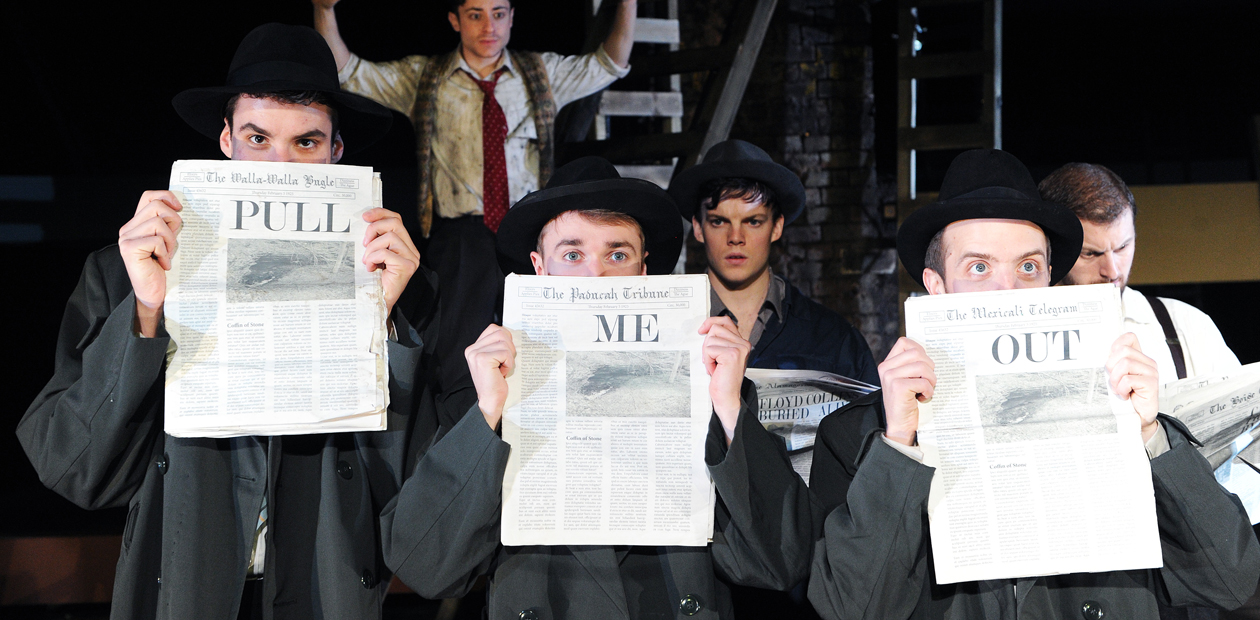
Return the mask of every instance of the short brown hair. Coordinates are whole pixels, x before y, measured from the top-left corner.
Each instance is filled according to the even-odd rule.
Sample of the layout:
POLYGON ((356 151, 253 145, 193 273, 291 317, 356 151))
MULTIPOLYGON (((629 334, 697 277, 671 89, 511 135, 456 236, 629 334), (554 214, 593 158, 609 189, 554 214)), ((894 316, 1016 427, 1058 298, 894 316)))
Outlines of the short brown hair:
POLYGON ((1126 210, 1130 211, 1136 220, 1136 206, 1133 195, 1123 180, 1111 170, 1101 165, 1082 163, 1069 163, 1056 170, 1042 180, 1038 187, 1041 197, 1045 200, 1058 203, 1070 209, 1079 219, 1101 225, 1111 224, 1123 215, 1126 210))
POLYGON ((626 213, 603 209, 577 209, 562 212, 549 219, 539 231, 536 247, 536 251, 541 254, 543 250, 542 243, 543 233, 547 227, 558 219, 568 214, 573 213, 590 223, 602 226, 628 226, 634 228, 638 233, 640 244, 639 249, 641 254, 646 253, 646 242, 642 227, 636 219, 626 213))
POLYGON ((224 109, 224 116, 227 121, 229 129, 234 129, 233 119, 236 105, 242 96, 253 98, 270 100, 280 103, 309 106, 315 104, 321 104, 328 108, 331 124, 332 138, 336 138, 339 131, 339 117, 337 107, 331 97, 320 91, 276 91, 261 93, 242 93, 232 96, 226 103, 224 109))

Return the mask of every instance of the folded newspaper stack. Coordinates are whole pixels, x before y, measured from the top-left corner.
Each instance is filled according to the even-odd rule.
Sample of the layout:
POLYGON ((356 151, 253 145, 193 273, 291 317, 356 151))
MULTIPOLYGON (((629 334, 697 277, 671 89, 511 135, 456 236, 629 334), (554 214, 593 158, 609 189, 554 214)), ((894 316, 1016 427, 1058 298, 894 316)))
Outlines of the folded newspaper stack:
POLYGON ((361 263, 366 225, 361 213, 381 203, 380 179, 370 168, 338 165, 227 161, 178 161, 172 168, 170 187, 183 205, 179 246, 167 277, 164 326, 177 347, 167 367, 165 395, 165 432, 177 437, 224 437, 385 430, 388 388, 384 297, 379 272, 369 273, 361 263))
POLYGON ((838 375, 821 371, 748 368, 744 375, 756 385, 758 397, 758 418, 765 428, 783 440, 794 469, 808 485, 812 468, 813 451, 818 425, 824 417, 859 397, 879 389, 879 387, 838 375))
POLYGON ((1256 469, 1260 464, 1260 444, 1254 441, 1260 434, 1260 363, 1252 363, 1227 374, 1193 377, 1166 384, 1161 388, 1160 409, 1181 420, 1201 444, 1199 450, 1214 468, 1216 478, 1225 488, 1239 497, 1247 511, 1253 525, 1260 522, 1260 474, 1256 469))

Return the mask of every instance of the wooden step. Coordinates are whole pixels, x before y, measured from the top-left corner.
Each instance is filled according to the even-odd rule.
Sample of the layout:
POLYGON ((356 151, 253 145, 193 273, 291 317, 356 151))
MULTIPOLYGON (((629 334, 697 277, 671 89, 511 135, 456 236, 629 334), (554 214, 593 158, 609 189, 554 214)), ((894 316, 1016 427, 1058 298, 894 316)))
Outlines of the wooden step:
POLYGON ((616 165, 615 167, 620 175, 624 178, 633 178, 646 180, 654 183, 663 189, 667 190, 674 171, 675 165, 616 165))
POLYGON ((675 19, 643 18, 636 18, 634 42, 639 43, 670 44, 680 44, 680 39, 679 21, 675 19))
POLYGON ((681 93, 673 92, 617 91, 605 91, 601 99, 599 113, 610 116, 667 117, 681 117, 683 113, 683 102, 681 93))

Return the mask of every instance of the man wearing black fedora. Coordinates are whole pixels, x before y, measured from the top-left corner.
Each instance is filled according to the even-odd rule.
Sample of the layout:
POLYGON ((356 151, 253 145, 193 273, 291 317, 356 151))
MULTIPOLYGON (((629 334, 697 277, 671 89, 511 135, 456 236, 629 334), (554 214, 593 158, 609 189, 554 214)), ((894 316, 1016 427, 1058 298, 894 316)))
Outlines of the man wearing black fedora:
MULTIPOLYGON (((703 547, 540 546, 506 547, 500 543, 501 490, 510 447, 496 435, 509 389, 504 377, 517 363, 509 331, 491 324, 465 353, 479 399, 462 421, 427 451, 394 503, 382 514, 387 562, 408 585, 430 598, 464 595, 480 575, 489 575, 487 615, 492 620, 551 619, 732 618, 730 583, 784 590, 804 578, 808 566, 813 524, 809 492, 790 466, 783 446, 759 424, 755 414, 755 388, 742 377, 750 347, 728 317, 711 317, 699 329, 706 334, 702 353, 710 369, 713 409, 705 456, 719 496, 712 544, 703 547)), ((682 248, 682 224, 668 194, 649 182, 620 178, 610 162, 589 156, 560 168, 545 189, 522 198, 506 215, 496 237, 503 269, 527 274, 600 276, 668 274, 682 248)))
POLYGON ((772 160, 761 148, 741 140, 728 140, 711 147, 701 163, 682 172, 670 184, 669 193, 674 197, 683 218, 691 221, 695 238, 704 245, 710 283, 712 314, 730 316, 754 347, 747 366, 757 368, 823 370, 870 383, 878 382, 876 366, 864 337, 840 315, 815 302, 770 269, 771 246, 804 210, 806 191, 795 173, 772 160))
MULTIPOLYGON (((363 269, 380 271, 394 336, 388 344, 391 404, 387 431, 286 437, 176 438, 163 434, 164 369, 174 344, 161 327, 166 278, 181 226, 181 205, 170 191, 149 191, 142 195, 134 217, 120 228, 118 244, 91 254, 65 313, 58 342, 55 373, 16 428, 25 451, 45 484, 82 508, 129 507, 113 593, 111 618, 379 618, 390 575, 382 557, 377 515, 398 490, 410 456, 435 433, 439 412, 431 345, 438 329, 433 277, 419 266, 419 256, 397 214, 381 209, 368 210, 363 269), (413 290, 415 312, 405 317, 396 305, 405 290, 413 290)), ((270 24, 254 29, 239 46, 224 86, 183 91, 172 101, 179 115, 199 132, 217 140, 231 159, 336 163, 345 150, 367 146, 389 129, 390 114, 377 103, 339 90, 334 61, 322 38, 311 28, 270 24)), ((448 394, 450 406, 463 413, 474 396, 469 382, 462 395, 448 394)))
MULTIPOLYGON (((933 364, 920 344, 902 337, 879 367, 882 388, 827 417, 819 427, 811 487, 830 511, 815 551, 808 595, 818 611, 826 618, 1002 619, 1011 618, 1158 618, 1157 603, 1236 608, 1253 592, 1260 575, 1260 550, 1239 500, 1216 484, 1209 465, 1194 447, 1194 439, 1178 420, 1158 414, 1158 376, 1154 362, 1141 352, 1136 336, 1124 333, 1113 344, 1107 366, 1112 391, 1134 404, 1150 460, 1164 566, 1160 569, 1060 575, 937 585, 933 574, 926 507, 934 470, 924 465, 915 443, 919 402, 931 399, 936 377, 933 364)), ((974 150, 961 154, 948 169, 938 201, 911 214, 898 232, 898 253, 906 269, 933 294, 1050 286, 1067 275, 1079 255, 1083 229, 1072 212, 1058 204, 1042 201, 1026 168, 1015 157, 998 150, 974 150)))

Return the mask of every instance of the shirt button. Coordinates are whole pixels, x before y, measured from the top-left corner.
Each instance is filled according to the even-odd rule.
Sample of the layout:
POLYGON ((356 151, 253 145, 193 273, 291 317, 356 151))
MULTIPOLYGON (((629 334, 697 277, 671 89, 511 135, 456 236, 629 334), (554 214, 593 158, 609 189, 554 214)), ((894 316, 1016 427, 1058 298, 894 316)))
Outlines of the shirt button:
POLYGON ((352 467, 347 461, 342 460, 337 463, 337 473, 344 479, 349 480, 352 476, 352 467))
POLYGON ((699 613, 703 607, 703 601, 696 595, 692 594, 688 594, 680 601, 679 610, 683 614, 689 616, 693 616, 699 613))
POLYGON ((1097 601, 1087 600, 1082 603, 1081 610, 1082 617, 1086 620, 1103 620, 1105 613, 1102 607, 1097 601))
POLYGON ((362 574, 361 581, 362 585, 367 589, 375 588, 378 583, 372 571, 368 569, 365 569, 362 574))
POLYGON ((167 473, 169 466, 169 462, 168 455, 164 453, 155 462, 160 473, 164 475, 167 473))
POLYGON ((518 615, 519 620, 538 620, 539 616, 536 610, 532 609, 526 609, 519 612, 518 615))

